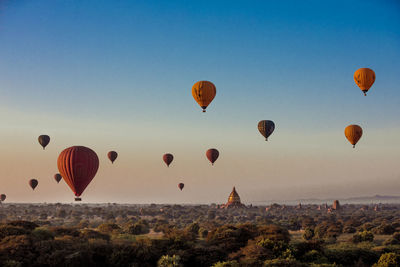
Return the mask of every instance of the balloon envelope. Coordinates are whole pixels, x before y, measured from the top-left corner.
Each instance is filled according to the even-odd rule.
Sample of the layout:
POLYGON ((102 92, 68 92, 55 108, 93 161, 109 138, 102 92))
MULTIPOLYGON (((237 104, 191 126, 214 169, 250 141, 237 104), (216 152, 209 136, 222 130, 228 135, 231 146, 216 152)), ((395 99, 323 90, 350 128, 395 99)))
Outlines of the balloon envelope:
POLYGON ((169 168, 169 166, 172 162, 174 157, 173 156, 172 154, 168 153, 163 155, 163 160, 166 164, 168 166, 169 168))
POLYGON ((273 132, 275 128, 275 125, 273 121, 269 120, 263 120, 258 123, 258 129, 260 133, 264 136, 266 141, 268 140, 268 138, 273 132))
POLYGON ((40 135, 38 138, 38 140, 40 144, 43 148, 44 150, 45 148, 49 143, 50 141, 50 137, 47 135, 40 135))
POLYGON ((361 137, 363 133, 363 131, 361 127, 357 125, 350 125, 346 127, 344 133, 349 142, 353 145, 353 149, 361 137))
POLYGON ((31 179, 29 182, 30 187, 34 190, 37 186, 38 185, 38 181, 35 179, 31 179))
POLYGON ((58 184, 60 182, 62 178, 61 174, 58 173, 54 175, 54 178, 58 184))
POLYGON ((365 96, 367 92, 368 91, 375 81, 376 76, 373 70, 368 68, 359 68, 354 74, 354 78, 355 82, 363 92, 364 94, 365 96))
POLYGON ((206 155, 208 159, 212 164, 213 165, 216 160, 217 160, 219 156, 219 151, 217 149, 211 148, 213 149, 210 149, 206 151, 206 155))
POLYGON ((109 151, 107 155, 109 159, 112 163, 117 159, 118 155, 118 153, 114 151, 109 151))
POLYGON ((1 201, 5 201, 6 197, 6 195, 5 194, 1 194, 0 197, 0 198, 1 201))
POLYGON ((184 184, 183 183, 179 183, 178 186, 178 187, 182 192, 183 187, 184 189, 184 184))
POLYGON ((58 158, 57 163, 59 171, 65 181, 78 198, 83 192, 95 176, 97 172, 99 165, 99 160, 97 155, 94 151, 89 148, 82 146, 74 146, 66 149, 61 152, 58 158))
POLYGON ((204 113, 207 107, 210 103, 211 103, 214 98, 216 94, 216 89, 215 85, 211 82, 207 81, 200 81, 195 83, 192 87, 192 95, 196 101, 200 106, 203 110, 204 113))

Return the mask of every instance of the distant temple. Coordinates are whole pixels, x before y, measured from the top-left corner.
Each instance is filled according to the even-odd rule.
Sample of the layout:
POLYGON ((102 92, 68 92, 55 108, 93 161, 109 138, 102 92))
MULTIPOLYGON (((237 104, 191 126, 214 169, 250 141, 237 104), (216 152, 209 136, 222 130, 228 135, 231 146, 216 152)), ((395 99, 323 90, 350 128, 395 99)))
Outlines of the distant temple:
POLYGON ((221 205, 221 208, 243 208, 247 207, 245 205, 241 203, 240 197, 236 191, 235 187, 233 187, 233 189, 230 195, 229 194, 228 202, 225 204, 221 205))

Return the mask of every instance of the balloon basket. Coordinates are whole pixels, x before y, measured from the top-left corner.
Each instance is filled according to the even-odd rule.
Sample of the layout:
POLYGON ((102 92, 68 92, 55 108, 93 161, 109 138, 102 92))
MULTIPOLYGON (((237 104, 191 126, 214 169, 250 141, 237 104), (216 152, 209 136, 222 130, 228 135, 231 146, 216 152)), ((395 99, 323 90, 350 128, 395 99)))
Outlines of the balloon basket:
POLYGON ((78 197, 77 198, 76 196, 75 201, 81 201, 82 199, 78 197))

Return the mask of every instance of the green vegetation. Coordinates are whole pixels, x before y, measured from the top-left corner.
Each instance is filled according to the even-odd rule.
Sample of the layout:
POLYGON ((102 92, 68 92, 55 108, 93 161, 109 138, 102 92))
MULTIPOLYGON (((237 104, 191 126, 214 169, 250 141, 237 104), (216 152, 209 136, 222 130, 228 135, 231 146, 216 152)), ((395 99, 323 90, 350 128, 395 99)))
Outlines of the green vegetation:
POLYGON ((283 208, 277 204, 270 206, 266 212, 265 207, 250 207, 243 209, 221 209, 214 205, 183 206, 179 205, 78 205, 51 204, 47 205, 3 204, 0 214, 0 261, 2 266, 211 266, 337 266, 400 266, 400 208, 396 205, 382 205, 378 211, 355 205, 343 205, 340 211, 322 210, 313 205, 302 205, 301 209, 288 206, 283 208))

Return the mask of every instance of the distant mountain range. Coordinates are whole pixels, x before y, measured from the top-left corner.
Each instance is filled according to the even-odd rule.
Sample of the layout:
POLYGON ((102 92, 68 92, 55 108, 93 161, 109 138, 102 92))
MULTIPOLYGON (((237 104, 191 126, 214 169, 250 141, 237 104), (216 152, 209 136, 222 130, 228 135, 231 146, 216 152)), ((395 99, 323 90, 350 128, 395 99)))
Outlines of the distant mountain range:
POLYGON ((320 199, 316 198, 308 199, 286 200, 282 201, 282 200, 255 201, 254 204, 260 205, 265 204, 265 205, 275 203, 282 204, 295 205, 299 203, 306 204, 321 204, 326 203, 330 204, 337 199, 342 204, 369 204, 388 203, 392 203, 396 204, 400 203, 400 196, 375 195, 376 196, 366 196, 346 198, 338 198, 320 199))

